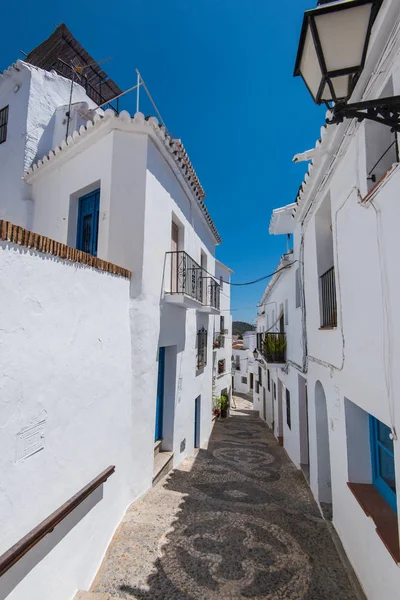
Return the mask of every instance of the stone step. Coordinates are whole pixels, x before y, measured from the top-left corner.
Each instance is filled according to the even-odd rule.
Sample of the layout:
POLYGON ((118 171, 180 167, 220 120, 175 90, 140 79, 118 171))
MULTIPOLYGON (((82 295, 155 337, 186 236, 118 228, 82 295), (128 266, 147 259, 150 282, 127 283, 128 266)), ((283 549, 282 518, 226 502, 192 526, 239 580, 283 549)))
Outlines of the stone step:
POLYGON ((78 591, 74 599, 75 600, 124 600, 124 599, 110 595, 109 593, 97 593, 85 591, 78 591))
POLYGON ((173 461, 173 452, 164 452, 160 451, 154 458, 153 476, 153 481, 152 479, 153 487, 161 479, 172 469, 173 461))
POLYGON ((154 443, 154 456, 156 456, 161 450, 161 446, 162 440, 159 440, 154 443))

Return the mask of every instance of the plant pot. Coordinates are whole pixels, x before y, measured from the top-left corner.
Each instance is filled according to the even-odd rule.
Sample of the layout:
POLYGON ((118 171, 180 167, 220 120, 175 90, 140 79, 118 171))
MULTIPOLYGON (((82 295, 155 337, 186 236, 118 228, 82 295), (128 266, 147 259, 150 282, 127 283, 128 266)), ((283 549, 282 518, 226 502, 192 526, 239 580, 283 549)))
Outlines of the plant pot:
POLYGON ((220 414, 221 418, 227 418, 228 410, 226 409, 222 409, 220 414))

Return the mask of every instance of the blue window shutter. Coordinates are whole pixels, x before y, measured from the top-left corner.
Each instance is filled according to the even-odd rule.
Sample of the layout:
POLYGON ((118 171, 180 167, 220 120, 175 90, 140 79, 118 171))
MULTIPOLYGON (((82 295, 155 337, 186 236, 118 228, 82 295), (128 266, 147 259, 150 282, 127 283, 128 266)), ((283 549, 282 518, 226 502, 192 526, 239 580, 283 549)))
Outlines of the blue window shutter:
POLYGON ((397 509, 394 458, 393 442, 390 439, 390 428, 385 425, 370 415, 370 432, 373 485, 396 513, 397 509))

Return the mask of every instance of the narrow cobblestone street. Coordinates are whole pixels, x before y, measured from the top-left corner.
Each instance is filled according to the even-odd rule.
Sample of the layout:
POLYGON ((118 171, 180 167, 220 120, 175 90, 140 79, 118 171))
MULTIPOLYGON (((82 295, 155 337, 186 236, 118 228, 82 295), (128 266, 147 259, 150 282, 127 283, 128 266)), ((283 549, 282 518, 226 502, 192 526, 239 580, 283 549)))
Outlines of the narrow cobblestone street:
POLYGON ((216 422, 208 448, 200 450, 195 458, 185 460, 181 466, 130 507, 114 539, 91 591, 108 593, 118 598, 148 600, 156 599, 171 600, 349 600, 355 597, 326 525, 311 495, 302 475, 292 464, 261 419, 253 414, 251 402, 236 398, 237 407, 230 418, 216 422))

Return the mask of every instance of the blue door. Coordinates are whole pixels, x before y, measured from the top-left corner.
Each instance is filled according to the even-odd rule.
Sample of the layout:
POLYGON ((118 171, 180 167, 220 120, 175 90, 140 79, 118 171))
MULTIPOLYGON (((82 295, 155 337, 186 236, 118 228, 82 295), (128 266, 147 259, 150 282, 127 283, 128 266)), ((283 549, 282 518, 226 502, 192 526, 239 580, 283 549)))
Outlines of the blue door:
POLYGON ((155 441, 161 440, 163 433, 163 416, 164 394, 164 382, 165 360, 165 350, 164 346, 159 348, 158 371, 157 396, 156 403, 155 435, 155 441))
POLYGON ((195 405, 194 426, 194 447, 199 449, 200 445, 200 406, 201 398, 200 396, 195 399, 195 405))
POLYGON ((98 234, 99 218, 100 189, 98 189, 80 198, 79 197, 77 236, 77 241, 76 245, 77 249, 97 257, 98 234))

